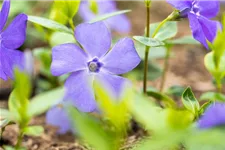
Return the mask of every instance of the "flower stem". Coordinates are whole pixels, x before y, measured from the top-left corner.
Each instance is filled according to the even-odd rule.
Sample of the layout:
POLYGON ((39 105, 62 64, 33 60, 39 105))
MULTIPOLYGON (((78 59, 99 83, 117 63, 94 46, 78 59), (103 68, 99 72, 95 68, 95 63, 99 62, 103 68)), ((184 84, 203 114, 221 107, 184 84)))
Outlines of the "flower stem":
POLYGON ((167 47, 166 55, 165 58, 163 70, 161 83, 160 84, 160 92, 162 92, 165 84, 167 72, 169 67, 169 60, 171 49, 170 47, 167 47))
MULTIPOLYGON (((145 51, 144 66, 144 73, 143 88, 143 93, 146 94, 147 92, 147 84, 148 68, 148 58, 150 47, 148 46, 145 47, 145 51)), ((146 1, 147 19, 146 17, 146 37, 150 37, 150 13, 151 1, 146 1)))
POLYGON ((74 27, 73 19, 71 19, 69 20, 69 24, 74 32, 75 29, 75 25, 74 27))
POLYGON ((220 80, 218 81, 216 81, 217 91, 220 93, 222 93, 222 85, 220 80))

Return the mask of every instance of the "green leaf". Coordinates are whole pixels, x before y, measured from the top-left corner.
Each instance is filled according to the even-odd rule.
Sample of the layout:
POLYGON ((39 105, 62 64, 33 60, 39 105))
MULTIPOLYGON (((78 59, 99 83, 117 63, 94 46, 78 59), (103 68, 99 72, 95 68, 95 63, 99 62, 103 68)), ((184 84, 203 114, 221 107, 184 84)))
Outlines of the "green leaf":
POLYGON ((64 89, 62 88, 59 88, 43 93, 40 94, 31 99, 31 100, 29 108, 29 115, 32 116, 36 116, 41 114, 45 112, 63 98, 64 94, 64 89))
POLYGON ((44 128, 41 126, 29 126, 25 128, 24 128, 23 132, 25 135, 34 136, 39 136, 44 132, 44 128))
POLYGON ((105 14, 95 17, 96 18, 92 20, 88 23, 92 23, 100 21, 105 20, 111 17, 112 17, 126 13, 131 12, 131 10, 121 10, 123 11, 118 11, 110 13, 105 14))
POLYGON ((193 114, 198 115, 198 112, 200 108, 199 102, 198 101, 195 97, 190 87, 188 87, 184 92, 182 95, 182 102, 183 104, 186 108, 187 109, 193 113, 193 114))
MULTIPOLYGON (((214 53, 214 60, 216 68, 219 67, 220 62, 221 60, 221 56, 222 58, 224 54, 225 56, 224 52, 225 54, 225 41, 224 43, 225 35, 225 30, 224 28, 222 32, 219 30, 215 39, 212 45, 212 49, 214 53)), ((223 16, 223 20, 222 18, 223 22, 221 23, 223 23, 223 27, 225 27, 225 13, 223 16)))
POLYGON ((14 117, 15 121, 17 121, 21 120, 21 117, 18 111, 19 108, 21 108, 21 106, 20 102, 17 98, 15 93, 15 89, 14 91, 12 91, 9 97, 8 105, 10 113, 12 113, 13 114, 15 118, 14 117))
POLYGON ((173 44, 201 44, 199 42, 194 39, 192 35, 188 35, 190 36, 185 36, 178 39, 168 40, 167 39, 166 43, 173 44))
POLYGON ((70 34, 63 32, 55 32, 51 35, 50 42, 51 46, 53 47, 61 44, 70 43, 75 43, 76 41, 73 35, 71 34, 70 34))
POLYGON ((63 16, 63 15, 68 18, 71 19, 75 16, 77 12, 80 5, 80 0, 54 0, 54 4, 53 8, 54 7, 56 12, 56 16, 55 16, 56 18, 58 14, 59 15, 63 16))
POLYGON ((142 44, 147 46, 154 47, 164 46, 165 44, 159 40, 158 40, 154 38, 150 38, 142 36, 133 36, 134 39, 142 44))
POLYGON ((0 127, 1 129, 7 126, 10 122, 8 119, 3 119, 3 121, 1 117, 0 123, 0 127))
MULTIPOLYGON (((168 21, 170 22, 166 22, 161 28, 154 38, 155 38, 161 41, 164 41, 173 37, 177 34, 178 30, 177 27, 177 22, 173 21, 168 21)), ((151 37, 152 35, 156 29, 158 27, 159 23, 152 23, 154 24, 150 24, 150 29, 151 37)))
MULTIPOLYGON (((149 55, 149 60, 156 59, 158 59, 165 58, 166 52, 166 48, 164 47, 151 47, 149 55)), ((145 45, 142 44, 138 42, 135 42, 135 47, 138 53, 142 60, 144 60, 145 54, 145 45)))
POLYGON ((94 89, 96 96, 97 102, 104 118, 108 120, 115 128, 118 132, 119 133, 123 134, 126 131, 129 120, 130 119, 127 106, 128 100, 131 99, 132 94, 131 90, 126 89, 122 89, 121 92, 123 96, 120 97, 120 99, 115 99, 113 95, 111 95, 110 91, 103 86, 105 84, 101 84, 97 82, 94 82, 94 89))
POLYGON ((92 146, 93 146, 94 149, 99 150, 116 150, 117 144, 116 146, 113 140, 113 135, 109 133, 106 132, 101 124, 86 114, 80 112, 71 106, 68 106, 67 109, 66 109, 71 119, 73 127, 76 131, 79 131, 79 134, 81 138, 92 146))
POLYGON ((212 92, 205 92, 207 93, 203 93, 200 98, 200 100, 204 100, 215 101, 224 101, 225 103, 225 95, 220 93, 212 92))
POLYGON ((23 72, 16 68, 14 71, 15 76, 14 85, 15 90, 13 91, 15 91, 15 95, 18 101, 19 99, 20 103, 20 104, 25 105, 25 103, 30 96, 32 87, 31 84, 30 78, 28 74, 25 72, 23 72))
POLYGON ((168 107, 176 108, 176 104, 173 99, 172 99, 168 96, 159 92, 155 91, 147 91, 147 95, 152 97, 160 101, 161 101, 168 107))
POLYGON ((221 57, 220 61, 218 65, 218 67, 216 67, 216 65, 214 61, 214 52, 211 52, 207 54, 204 59, 204 63, 208 71, 212 74, 214 78, 218 81, 222 80, 225 75, 225 51, 224 53, 221 57))
POLYGON ((31 22, 38 24, 49 29, 50 29, 62 32, 68 33, 73 35, 73 31, 65 26, 55 21, 45 18, 34 16, 28 16, 28 20, 31 22))
POLYGON ((0 108, 0 118, 2 119, 6 119, 11 121, 15 120, 15 117, 13 113, 6 109, 0 108))
POLYGON ((192 134, 189 134, 187 139, 186 137, 185 139, 184 146, 189 150, 224 150, 225 146, 224 137, 224 131, 216 129, 209 129, 207 130, 196 130, 192 131, 192 134))

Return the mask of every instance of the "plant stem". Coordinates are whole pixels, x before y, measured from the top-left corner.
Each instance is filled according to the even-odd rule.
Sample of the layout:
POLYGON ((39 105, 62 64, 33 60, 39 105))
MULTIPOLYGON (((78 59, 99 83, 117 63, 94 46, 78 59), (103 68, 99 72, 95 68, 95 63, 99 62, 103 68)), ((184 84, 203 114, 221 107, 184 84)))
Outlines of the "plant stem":
POLYGON ((167 47, 166 55, 165 58, 163 70, 161 83, 160 84, 160 92, 162 92, 165 84, 167 72, 169 67, 169 60, 171 49, 170 47, 167 47))
POLYGON ((69 24, 74 32, 75 29, 75 25, 74 27, 73 19, 71 19, 69 20, 69 24))
POLYGON ((160 23, 157 27, 152 35, 152 38, 154 38, 164 24, 168 21, 169 21, 170 18, 166 17, 168 18, 165 19, 161 22, 160 23))
POLYGON ((218 92, 221 93, 222 93, 222 85, 220 81, 216 81, 217 89, 218 92))
POLYGON ((20 130, 19 135, 17 139, 16 149, 19 149, 21 146, 23 137, 23 133, 22 130, 20 130))
MULTIPOLYGON (((148 68, 148 58, 150 47, 148 46, 145 47, 145 51, 144 66, 144 73, 143 88, 143 93, 146 94, 147 90, 147 84, 148 68)), ((150 0, 148 4, 148 1, 146 7, 147 13, 146 29, 147 30, 146 32, 146 37, 150 37, 150 2, 151 4, 150 0)))

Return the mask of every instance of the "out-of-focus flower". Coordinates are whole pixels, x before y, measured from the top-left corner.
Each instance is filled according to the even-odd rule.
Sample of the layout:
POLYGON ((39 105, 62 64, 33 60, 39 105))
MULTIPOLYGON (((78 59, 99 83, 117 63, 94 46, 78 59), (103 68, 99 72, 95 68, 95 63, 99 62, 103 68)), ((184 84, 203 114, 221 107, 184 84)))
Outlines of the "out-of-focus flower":
POLYGON ((61 134, 65 134, 65 133, 70 131, 71 129, 71 127, 69 117, 63 107, 63 101, 58 104, 54 106, 47 112, 46 116, 46 120, 48 124, 58 127, 58 133, 61 134))
POLYGON ((97 109, 93 88, 93 81, 104 83, 106 87, 109 87, 115 97, 120 96, 122 89, 127 80, 115 74, 123 74, 130 71, 134 68, 139 64, 141 60, 136 51, 133 41, 129 38, 124 38, 118 41, 116 45, 110 50, 111 46, 111 35, 105 24, 102 22, 97 22, 92 24, 84 23, 77 26, 75 32, 75 37, 78 42, 82 45, 83 49, 78 46, 74 44, 64 44, 57 46, 52 49, 52 58, 51 71, 54 76, 59 76, 67 73, 71 73, 65 84, 66 92, 65 100, 69 100, 81 111, 85 112, 89 112, 93 111, 97 109))
MULTIPOLYGON (((88 22, 95 18, 96 16, 101 15, 118 11, 118 10, 116 7, 116 2, 111 0, 96 0, 97 7, 95 13, 91 8, 91 1, 85 1, 81 2, 79 10, 79 14, 85 22, 88 22)), ((112 29, 116 31, 124 33, 128 33, 131 29, 131 24, 127 17, 123 14, 115 16, 109 18, 105 21, 108 26, 112 29)))
POLYGON ((16 66, 20 68, 23 68, 23 62, 24 64, 23 57, 23 53, 15 49, 19 48, 24 42, 26 37, 27 16, 24 14, 19 14, 12 22, 8 27, 7 29, 3 30, 5 25, 6 24, 10 8, 10 1, 8 0, 4 0, 0 14, 0 76, 3 80, 7 80, 8 77, 13 78, 13 70, 14 66, 16 66))
POLYGON ((220 26, 218 21, 214 21, 210 20, 211 18, 216 17, 216 16, 219 12, 220 8, 220 4, 218 0, 171 0, 167 0, 167 2, 171 4, 173 6, 180 11, 181 18, 182 17, 188 17, 190 23, 190 27, 194 38, 201 43, 208 49, 208 47, 207 40, 211 42, 213 42, 214 39, 217 33, 219 26, 220 26))
POLYGON ((217 102, 218 103, 215 103, 208 107, 207 109, 203 115, 200 119, 198 123, 199 128, 210 128, 218 126, 225 125, 225 103, 221 103, 217 102))

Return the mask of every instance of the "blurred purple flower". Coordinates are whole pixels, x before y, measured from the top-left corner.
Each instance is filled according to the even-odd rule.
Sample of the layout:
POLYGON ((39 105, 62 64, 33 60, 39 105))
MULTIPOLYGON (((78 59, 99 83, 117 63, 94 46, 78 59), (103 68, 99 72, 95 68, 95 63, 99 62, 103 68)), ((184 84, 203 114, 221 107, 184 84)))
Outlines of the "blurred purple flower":
MULTIPOLYGON (((118 11, 118 10, 116 7, 116 2, 111 0, 97 0, 98 11, 99 12, 95 13, 90 9, 90 2, 86 1, 81 2, 79 10, 79 14, 85 22, 88 22, 95 18, 96 16, 101 15, 118 11)), ((120 15, 119 15, 109 18, 105 21, 108 26, 112 29, 116 31, 124 33, 128 33, 131 29, 131 24, 126 15, 122 14, 120 15)))
POLYGON ((102 22, 97 22, 92 24, 84 23, 77 26, 75 32, 75 37, 78 42, 82 45, 83 49, 78 46, 74 44, 64 44, 57 46, 52 49, 52 58, 51 71, 53 75, 58 76, 68 73, 71 73, 65 84, 66 89, 66 93, 65 100, 71 100, 72 104, 77 107, 80 111, 87 112, 93 111, 97 109, 93 88, 93 81, 102 82, 107 85, 115 96, 119 96, 122 89, 127 80, 119 76, 116 76, 116 74, 123 74, 130 71, 134 68, 139 64, 141 60, 136 51, 133 41, 129 38, 124 38, 118 41, 116 45, 110 50, 111 44, 111 35, 105 24, 102 22))
POLYGON ((8 77, 13 78, 13 70, 14 66, 18 67, 23 68, 23 53, 17 50, 16 49, 20 47, 24 42, 26 37, 26 29, 27 17, 25 14, 21 14, 16 17, 8 27, 8 28, 3 31, 5 25, 7 21, 10 8, 10 1, 8 0, 4 0, 0 14, 0 76, 3 80, 7 80, 8 77))
POLYGON ((49 110, 46 115, 46 120, 48 124, 55 126, 59 128, 58 133, 61 134, 65 134, 67 132, 71 131, 71 127, 70 123, 71 124, 68 116, 66 112, 63 107, 63 102, 60 102, 60 103, 56 105, 49 110))
POLYGON ((213 104, 207 108, 207 109, 204 114, 201 118, 198 123, 199 128, 203 128, 202 129, 206 128, 210 128, 222 125, 225 125, 225 103, 221 103, 217 102, 218 103, 213 104))
POLYGON ((210 20, 211 18, 216 17, 216 16, 219 12, 220 8, 220 4, 218 0, 171 0, 167 0, 168 4, 169 3, 180 11, 181 17, 188 17, 190 23, 190 27, 194 38, 201 43, 208 49, 208 47, 207 40, 211 42, 213 42, 214 39, 217 33, 218 29, 220 23, 218 21, 214 21, 210 20))

